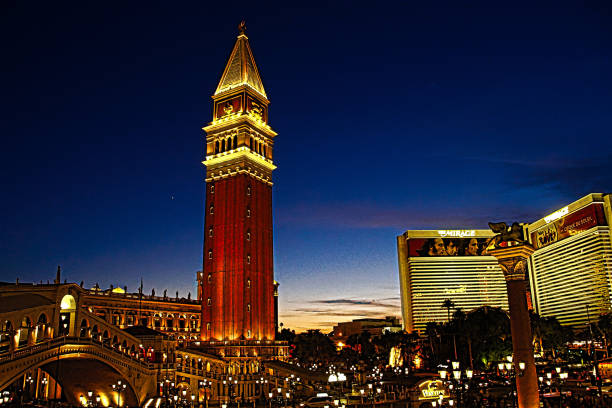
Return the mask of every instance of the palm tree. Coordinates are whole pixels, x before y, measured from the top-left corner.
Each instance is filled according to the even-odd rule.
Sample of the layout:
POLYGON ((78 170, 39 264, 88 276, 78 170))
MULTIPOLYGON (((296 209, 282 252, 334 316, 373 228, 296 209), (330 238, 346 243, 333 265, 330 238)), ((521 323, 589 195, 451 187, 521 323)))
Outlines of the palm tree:
MULTIPOLYGON (((446 308, 447 310, 447 319, 448 317, 447 323, 450 330, 450 308, 454 308, 455 304, 449 299, 445 299, 442 305, 442 308, 446 308)), ((454 355, 455 361, 457 360, 457 356, 456 337, 454 331, 453 333, 453 339, 454 355)))
POLYGON ((456 328, 456 332, 461 336, 465 337, 467 344, 468 350, 469 366, 473 370, 472 342, 472 337, 476 329, 473 324, 473 322, 465 312, 461 308, 457 308, 453 316, 453 321, 456 328))
POLYGON ((600 316, 597 326, 599 330, 603 336, 605 346, 606 358, 608 358, 608 348, 610 335, 612 332, 612 314, 608 313, 600 316))
POLYGON ((455 304, 449 299, 445 299, 442 305, 442 308, 446 308, 447 310, 447 318, 448 318, 447 322, 450 322, 450 309, 453 308, 454 308, 455 304))

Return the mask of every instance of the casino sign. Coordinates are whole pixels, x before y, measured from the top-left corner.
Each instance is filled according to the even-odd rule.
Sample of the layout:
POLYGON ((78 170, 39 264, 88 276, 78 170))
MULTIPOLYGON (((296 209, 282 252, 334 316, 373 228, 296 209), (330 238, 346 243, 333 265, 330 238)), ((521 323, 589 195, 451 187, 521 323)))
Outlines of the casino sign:
POLYGON ((418 392, 418 400, 437 400, 441 398, 449 398, 449 392, 443 381, 439 380, 427 380, 417 384, 418 392))

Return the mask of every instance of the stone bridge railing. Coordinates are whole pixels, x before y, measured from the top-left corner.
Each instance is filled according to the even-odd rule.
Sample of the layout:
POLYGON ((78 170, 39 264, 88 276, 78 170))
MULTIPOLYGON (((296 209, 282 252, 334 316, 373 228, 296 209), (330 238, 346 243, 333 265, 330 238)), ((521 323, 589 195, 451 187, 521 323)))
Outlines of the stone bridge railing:
POLYGON ((133 371, 146 377, 155 376, 156 372, 153 365, 132 357, 106 344, 98 342, 91 338, 61 337, 23 348, 0 355, 0 390, 9 385, 15 378, 28 369, 38 366, 62 357, 77 354, 81 358, 93 358, 104 361, 120 371, 133 371))

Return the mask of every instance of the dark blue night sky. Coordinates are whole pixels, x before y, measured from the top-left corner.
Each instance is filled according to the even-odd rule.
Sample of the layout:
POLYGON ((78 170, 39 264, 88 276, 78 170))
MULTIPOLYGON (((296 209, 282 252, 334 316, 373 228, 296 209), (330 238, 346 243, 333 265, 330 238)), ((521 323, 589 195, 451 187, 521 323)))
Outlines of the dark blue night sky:
POLYGON ((2 4, 2 142, 0 220, 0 281, 53 279, 58 263, 69 281, 125 286, 135 292, 142 276, 146 290, 195 292, 195 272, 201 268, 204 176, 202 127, 211 120, 211 97, 235 40, 239 20, 247 20, 247 33, 271 103, 269 124, 279 133, 275 147, 275 274, 281 285, 281 319, 290 327, 325 327, 337 321, 383 314, 399 315, 399 291, 395 237, 410 228, 486 228, 487 220, 532 221, 588 193, 612 191, 612 11, 607 2, 529 2, 501 8, 491 2, 348 2, 277 4, 262 2, 10 2, 2 4))

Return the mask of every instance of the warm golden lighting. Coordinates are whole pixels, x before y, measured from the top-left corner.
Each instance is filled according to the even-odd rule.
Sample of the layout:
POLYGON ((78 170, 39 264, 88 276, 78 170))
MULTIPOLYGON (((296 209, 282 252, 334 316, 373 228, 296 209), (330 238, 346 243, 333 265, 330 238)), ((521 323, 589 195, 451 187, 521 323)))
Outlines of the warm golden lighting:
POLYGON ((60 309, 63 310, 75 310, 76 308, 76 303, 74 297, 71 295, 65 295, 62 299, 60 305, 60 309))
POLYGON ((270 170, 276 169, 276 166, 270 161, 257 154, 251 152, 247 147, 241 147, 232 151, 233 153, 217 155, 213 156, 202 162, 206 167, 217 165, 224 162, 237 159, 247 158, 264 167, 270 170))

